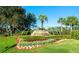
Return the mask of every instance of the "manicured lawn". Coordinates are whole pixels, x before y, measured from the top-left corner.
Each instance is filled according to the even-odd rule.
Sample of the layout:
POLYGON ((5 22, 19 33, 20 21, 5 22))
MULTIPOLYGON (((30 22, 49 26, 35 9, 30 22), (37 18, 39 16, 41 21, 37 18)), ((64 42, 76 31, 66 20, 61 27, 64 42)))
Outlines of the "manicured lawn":
POLYGON ((9 47, 15 44, 16 44, 16 42, 15 37, 0 37, 0 52, 2 52, 8 49, 6 48, 9 47))
POLYGON ((12 46, 16 44, 15 37, 16 36, 11 36, 13 37, 0 37, 0 52, 7 53, 65 53, 63 52, 67 53, 71 52, 71 53, 75 52, 79 52, 79 40, 69 39, 64 40, 66 39, 61 39, 64 41, 60 42, 51 43, 45 46, 39 48, 35 48, 31 50, 18 50, 14 47, 16 46, 12 46), (11 48, 8 48, 9 47, 11 48))

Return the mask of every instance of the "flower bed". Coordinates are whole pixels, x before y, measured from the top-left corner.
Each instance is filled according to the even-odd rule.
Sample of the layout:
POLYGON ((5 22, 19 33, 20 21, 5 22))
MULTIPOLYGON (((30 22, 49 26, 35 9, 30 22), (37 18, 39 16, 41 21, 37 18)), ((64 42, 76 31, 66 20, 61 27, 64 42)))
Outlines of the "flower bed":
POLYGON ((20 49, 30 49, 43 46, 47 45, 48 43, 55 42, 59 41, 61 39, 65 39, 66 37, 67 36, 69 38, 71 36, 67 35, 64 36, 64 35, 53 36, 55 35, 51 36, 53 35, 49 36, 27 36, 21 37, 17 37, 17 41, 16 39, 17 43, 17 48, 20 49))
POLYGON ((20 49, 30 49, 38 47, 40 47, 49 43, 51 43, 55 40, 53 39, 47 39, 49 40, 39 41, 30 42, 26 41, 22 41, 17 44, 17 48, 20 49))

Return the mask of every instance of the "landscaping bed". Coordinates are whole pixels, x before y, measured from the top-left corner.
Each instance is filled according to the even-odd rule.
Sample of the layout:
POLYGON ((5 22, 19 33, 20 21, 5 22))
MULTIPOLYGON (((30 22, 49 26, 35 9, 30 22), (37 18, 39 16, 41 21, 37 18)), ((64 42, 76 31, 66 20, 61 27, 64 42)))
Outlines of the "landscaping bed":
POLYGON ((18 38, 17 38, 16 42, 17 40, 17 47, 16 45, 17 49, 31 49, 43 46, 48 44, 51 43, 61 40, 60 38, 54 39, 52 37, 48 37, 38 36, 33 36, 35 37, 30 37, 18 38))
MULTIPOLYGON (((13 37, 8 36, 10 37, 5 37, 1 36, 0 39, 0 43, 1 41, 0 46, 0 53, 69 53, 73 52, 71 53, 76 52, 78 53, 79 51, 79 46, 78 48, 79 44, 79 40, 73 39, 61 39, 61 40, 50 43, 43 45, 39 45, 39 47, 35 46, 35 48, 29 49, 31 48, 26 49, 22 49, 24 48, 23 46, 21 51, 21 49, 16 49, 15 43, 16 45, 16 39, 15 41, 16 37, 17 36, 11 36, 13 37), (8 48, 7 49, 7 47, 8 47, 8 48)), ((23 37, 28 37, 26 36, 22 36, 23 37)), ((30 35, 30 37, 31 37, 31 36, 30 35)), ((56 39, 55 38, 55 40, 56 40, 56 39)), ((33 47, 33 46, 32 45, 32 47, 33 47)), ((20 36, 20 37, 21 37, 21 36, 20 36)))
POLYGON ((16 47, 18 48, 16 49, 33 49, 34 48, 43 46, 49 43, 51 43, 55 40, 53 39, 47 39, 49 40, 37 41, 30 42, 26 41, 22 41, 18 42, 16 47))
MULTIPOLYGON (((23 47, 22 45, 22 50, 19 49, 16 49, 17 46, 19 41, 17 40, 17 43, 16 43, 16 37, 18 37, 18 36, 12 36, 10 37, 9 35, 8 37, 4 37, 4 36, 2 36, 0 37, 0 41, 1 43, 0 43, 0 46, 1 48, 0 48, 0 52, 8 52, 8 53, 13 53, 13 52, 23 52, 24 53, 24 52, 34 52, 37 51, 38 52, 40 51, 40 52, 44 52, 45 51, 47 52, 47 51, 50 52, 51 51, 51 52, 54 51, 54 50, 51 50, 51 48, 54 49, 54 45, 52 45, 56 43, 56 45, 59 45, 60 43, 58 44, 56 42, 58 42, 65 39, 66 38, 66 36, 68 36, 69 37, 69 35, 65 35, 65 36, 64 35, 62 36, 62 35, 58 35, 56 36, 56 35, 47 36, 47 37, 45 36, 45 37, 42 37, 42 38, 45 38, 45 37, 47 38, 48 37, 48 39, 56 39, 52 42, 51 43, 48 43, 43 45, 39 45, 39 48, 38 45, 35 45, 35 47, 32 46, 34 48, 30 49, 30 48, 26 49, 24 47, 26 46, 23 47), (51 47, 49 45, 51 45, 51 47), (59 37, 61 37, 59 38, 59 37), (60 40, 60 39, 62 39, 60 40), (44 47, 46 47, 44 48, 44 47), (48 49, 48 48, 50 48, 48 49), (40 49, 42 49, 40 50, 40 49), (54 43, 55 42, 55 43, 54 43), (53 43, 53 44, 52 43, 53 43), (23 49, 24 48, 24 49, 23 49), (25 49, 25 50, 24 50, 25 49)), ((37 37, 34 36, 26 36, 27 35, 19 36, 19 39, 26 40, 25 42, 31 38, 32 39, 33 38, 33 40, 36 40, 34 38, 36 38, 37 40, 40 38, 41 41, 41 37, 39 36, 38 39, 37 39, 37 37), (25 38, 25 39, 24 38, 25 38)), ((67 40, 70 40, 70 43, 72 43, 70 39, 67 40)), ((59 49, 55 49, 55 50, 59 50, 59 49)), ((45 41, 45 40, 42 40, 42 41, 45 41)), ((36 41, 33 41, 33 42, 36 42, 36 41)), ((20 40, 21 43, 22 41, 20 40)), ((61 50, 60 52, 62 52, 61 50)), ((67 45, 67 46, 69 46, 67 45)), ((57 46, 57 47, 59 47, 57 46)), ((77 40, 78 41, 78 40, 77 40)), ((24 42, 24 41, 23 41, 24 42)), ((30 46, 29 46, 30 47, 30 46)))

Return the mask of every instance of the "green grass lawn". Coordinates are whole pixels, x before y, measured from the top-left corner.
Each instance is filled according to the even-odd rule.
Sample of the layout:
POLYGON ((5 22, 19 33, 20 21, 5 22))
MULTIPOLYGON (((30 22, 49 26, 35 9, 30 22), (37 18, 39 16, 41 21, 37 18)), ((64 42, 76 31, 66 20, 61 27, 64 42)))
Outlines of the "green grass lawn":
POLYGON ((39 48, 35 48, 31 50, 18 50, 14 47, 12 47, 11 46, 13 45, 16 44, 15 36, 11 36, 13 37, 0 37, 0 54, 1 52, 6 53, 70 53, 77 52, 78 54, 79 50, 79 40, 69 39, 64 40, 63 38, 64 41, 57 43, 51 43, 45 46, 39 48), (12 48, 6 48, 8 47, 12 48))

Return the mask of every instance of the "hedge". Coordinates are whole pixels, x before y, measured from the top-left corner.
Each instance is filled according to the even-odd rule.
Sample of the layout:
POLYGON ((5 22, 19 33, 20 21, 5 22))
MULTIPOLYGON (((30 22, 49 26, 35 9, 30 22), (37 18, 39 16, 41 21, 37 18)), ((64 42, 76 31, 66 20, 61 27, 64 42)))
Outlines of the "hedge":
POLYGON ((41 41, 49 39, 71 39, 71 35, 53 35, 49 36, 27 36, 19 37, 26 41, 31 41, 29 40, 36 41, 41 41))

